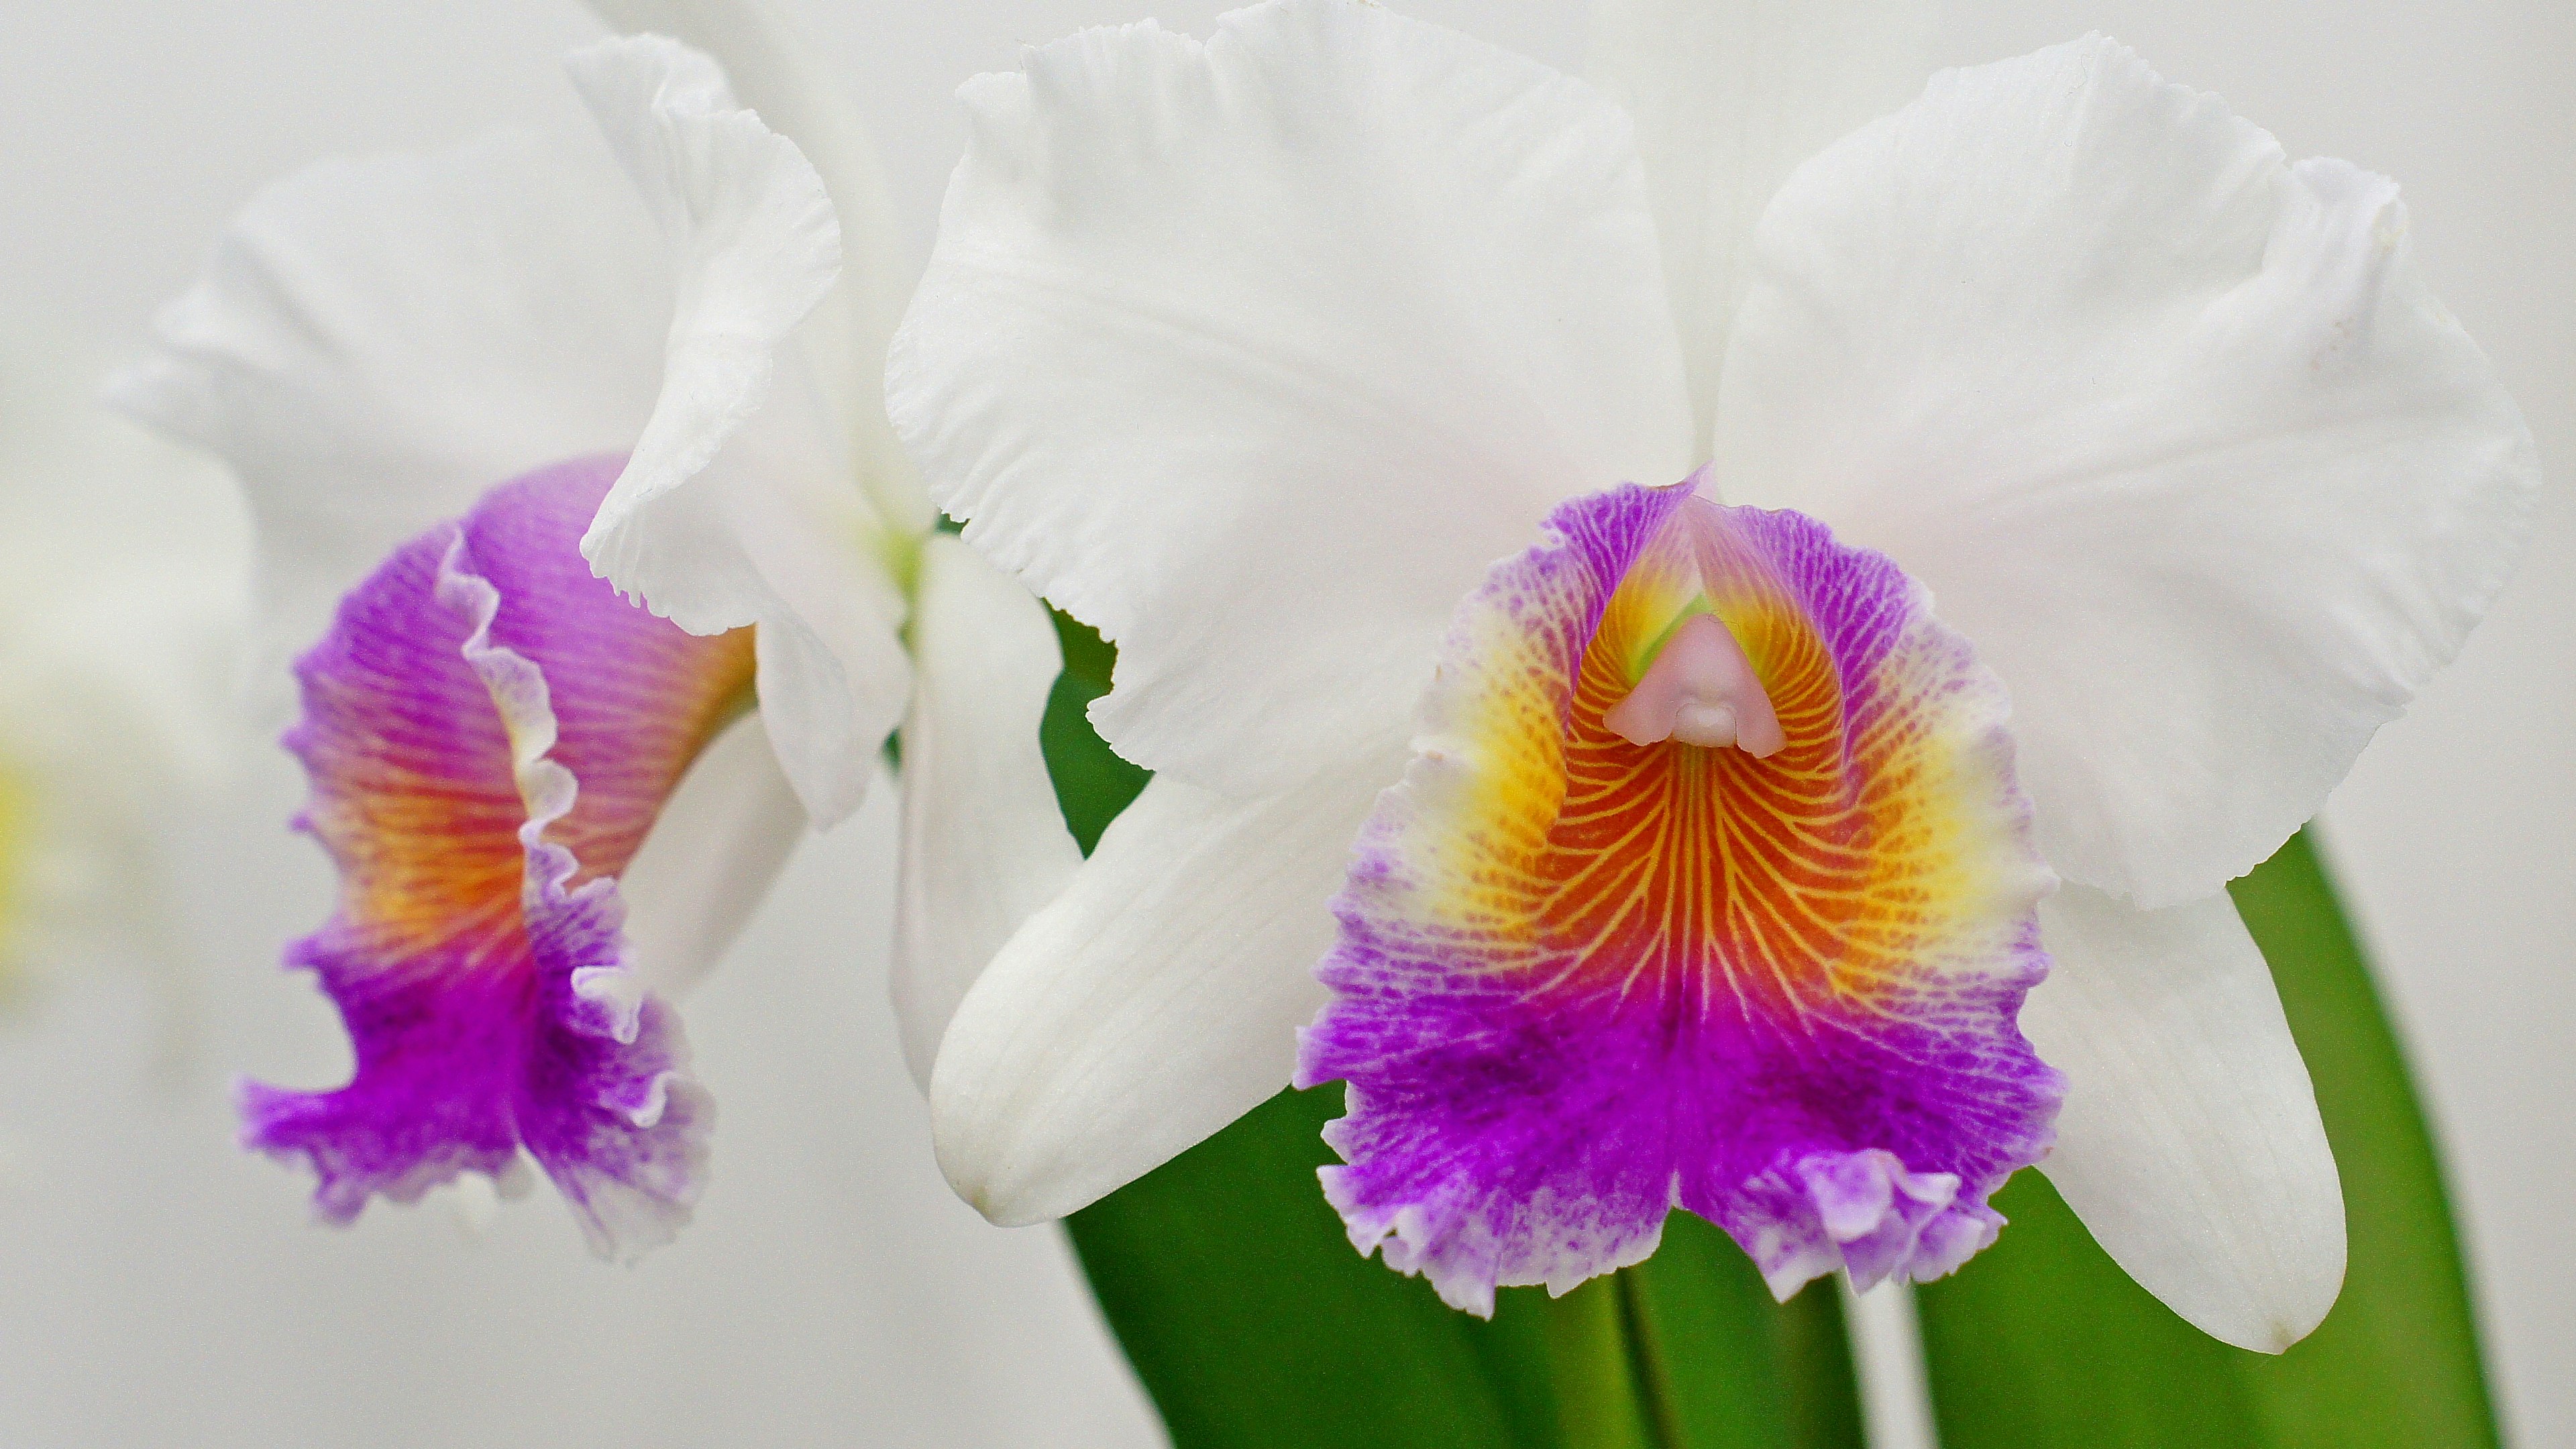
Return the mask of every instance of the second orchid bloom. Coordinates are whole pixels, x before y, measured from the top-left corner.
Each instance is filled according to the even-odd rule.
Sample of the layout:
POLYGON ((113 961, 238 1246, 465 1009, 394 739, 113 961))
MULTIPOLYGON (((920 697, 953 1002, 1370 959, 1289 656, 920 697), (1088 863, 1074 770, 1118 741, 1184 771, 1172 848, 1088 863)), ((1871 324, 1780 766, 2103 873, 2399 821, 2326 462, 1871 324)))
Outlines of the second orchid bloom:
POLYGON ((377 1194, 403 1202, 467 1170, 512 1182, 524 1150, 564 1192, 600 1252, 628 1256, 670 1237, 700 1191, 711 1111, 667 999, 713 964, 805 829, 855 809, 889 735, 900 729, 905 787, 898 977, 907 1046, 920 1076, 971 973, 1079 861, 1043 770, 1036 730, 1059 659, 1045 611, 935 523, 885 427, 877 362, 899 298, 865 139, 757 11, 710 5, 675 15, 731 64, 658 35, 610 41, 571 58, 599 137, 496 136, 449 152, 316 167, 255 200, 219 247, 204 280, 161 317, 159 353, 117 381, 122 406, 233 463, 258 513, 274 630, 328 629, 296 664, 304 714, 286 738, 313 781, 304 819, 342 873, 336 914, 288 958, 315 970, 347 1021, 358 1069, 332 1091, 244 1088, 245 1143, 315 1168, 320 1211, 345 1221, 377 1194), (734 84, 803 126, 828 176, 733 95, 734 84))

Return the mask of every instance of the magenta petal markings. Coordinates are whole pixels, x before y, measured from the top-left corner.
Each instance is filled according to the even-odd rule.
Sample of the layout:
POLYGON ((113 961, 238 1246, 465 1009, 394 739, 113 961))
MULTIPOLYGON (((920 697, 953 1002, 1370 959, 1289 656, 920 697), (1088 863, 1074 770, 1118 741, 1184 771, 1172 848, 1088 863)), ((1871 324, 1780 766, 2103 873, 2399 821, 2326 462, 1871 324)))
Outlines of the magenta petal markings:
POLYGON ((666 1240, 686 1220, 698 1189, 712 1104, 686 1072, 687 1048, 676 1016, 636 987, 625 965, 616 881, 690 760, 751 698, 750 631, 696 638, 624 601, 588 571, 576 545, 623 460, 603 457, 559 465, 492 489, 465 517, 408 542, 342 602, 328 636, 297 663, 305 714, 285 739, 311 777, 311 801, 298 823, 319 838, 341 873, 338 910, 322 930, 289 948, 288 964, 311 967, 343 1015, 358 1065, 346 1087, 311 1093, 243 1083, 244 1144, 314 1166, 321 1215, 347 1222, 376 1194, 404 1202, 464 1171, 502 1176, 525 1148, 569 1200, 597 1252, 629 1255, 666 1240))
POLYGON ((2015 1026, 2022 997, 2046 972, 2033 909, 2053 880, 2030 843, 2027 805, 2014 784, 2001 688, 1930 614, 1926 594, 1883 556, 1842 546, 1804 515, 1724 507, 1695 495, 1696 481, 1670 489, 1624 486, 1561 505, 1543 545, 1498 566, 1458 614, 1426 706, 1416 760, 1365 825, 1338 913, 1341 940, 1319 970, 1333 997, 1301 1042, 1300 1085, 1346 1078, 1348 1113, 1326 1135, 1348 1165, 1324 1169, 1325 1188, 1361 1249, 1430 1279, 1450 1304, 1489 1313, 1496 1285, 1543 1283, 1558 1291, 1651 1254, 1671 1207, 1688 1208, 1729 1230, 1782 1298, 1816 1275, 1847 1267, 1858 1284, 1943 1275, 1993 1240, 2002 1220, 1985 1202, 2008 1174, 2044 1153, 2063 1086, 2015 1026), (1630 739, 1604 721, 1654 676, 1644 703, 1620 716, 1630 739))

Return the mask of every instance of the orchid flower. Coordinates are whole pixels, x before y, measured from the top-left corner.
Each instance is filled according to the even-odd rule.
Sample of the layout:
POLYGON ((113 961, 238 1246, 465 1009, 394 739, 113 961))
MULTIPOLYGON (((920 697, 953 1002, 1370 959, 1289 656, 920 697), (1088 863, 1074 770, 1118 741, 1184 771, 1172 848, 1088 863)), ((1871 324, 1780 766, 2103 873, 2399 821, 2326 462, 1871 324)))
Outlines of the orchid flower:
POLYGON ((1348 1083, 1323 1184, 1357 1245, 1480 1313, 1499 1284, 1571 1285, 1647 1256, 1675 1205, 1726 1227, 1781 1295, 1833 1269, 1864 1286, 1944 1274, 1997 1236, 1991 1191, 2036 1162, 2127 1272, 2215 1337, 2277 1352, 2318 1323, 2340 1285, 2345 1239, 2335 1165, 2266 967, 2222 890, 2307 821, 2368 739, 2459 646, 2506 574, 2536 482, 2532 441, 2484 359, 2416 274, 2394 185, 2339 161, 2286 162, 2274 138, 2099 37, 1905 86, 1907 8, 1611 3, 1595 34, 1606 90, 1447 31, 1349 0, 1274 0, 1227 16, 1205 43, 1147 25, 1082 33, 964 89, 973 135, 888 373, 895 425, 967 539, 1120 649, 1098 732, 1155 777, 1066 889, 1001 950, 955 1015, 931 1084, 936 1142, 950 1181, 997 1222, 1061 1215, 1150 1168, 1288 1084, 1348 1083))
POLYGON ((323 637, 296 662, 304 713, 286 737, 313 784, 303 819, 341 870, 338 912, 288 958, 317 972, 350 1030, 357 1072, 338 1090, 243 1089, 246 1144, 314 1167, 320 1214, 345 1222, 377 1194, 401 1202, 469 1171, 515 1187, 523 1151, 557 1184, 600 1254, 631 1256, 673 1234, 700 1190, 710 1110, 667 998, 720 956, 805 828, 849 815, 898 725, 905 787, 896 987, 917 1072, 972 970, 1078 862, 1038 756, 1037 724, 1060 660, 1039 604, 944 533, 892 442, 880 401, 883 343, 901 296, 866 138, 763 14, 718 4, 658 7, 625 18, 685 31, 726 60, 654 34, 575 51, 570 72, 604 140, 504 135, 441 153, 325 164, 275 186, 242 212, 198 284, 159 319, 160 350, 118 384, 126 408, 228 458, 251 487, 278 605, 293 628, 343 589, 323 637))
POLYGON ((232 488, 214 469, 135 429, 90 398, 97 374, 74 363, 82 347, 13 326, 0 343, 0 627, 0 997, 64 969, 116 963, 167 971, 185 964, 172 890, 157 841, 176 811, 203 802, 225 775, 233 741, 231 700, 247 613, 247 549, 232 488))

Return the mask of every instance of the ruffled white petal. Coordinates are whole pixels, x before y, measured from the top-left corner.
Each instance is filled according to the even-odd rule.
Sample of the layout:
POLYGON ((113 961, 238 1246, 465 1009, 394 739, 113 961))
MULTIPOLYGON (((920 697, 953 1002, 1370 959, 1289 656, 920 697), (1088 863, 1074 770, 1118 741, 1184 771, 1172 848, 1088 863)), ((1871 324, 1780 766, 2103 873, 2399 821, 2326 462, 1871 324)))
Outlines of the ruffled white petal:
POLYGON ((717 964, 762 902, 807 828, 807 817, 782 772, 756 712, 729 727, 701 752, 662 805, 647 836, 619 878, 619 896, 625 907, 625 933, 638 986, 668 1000, 687 990, 717 964))
POLYGON ((892 989, 907 1064, 926 1093, 942 1035, 967 990, 1019 926, 1061 891, 1083 860, 1065 824, 1040 747, 1039 729, 1062 659, 1052 624, 1039 602, 950 534, 927 539, 921 554, 912 640, 916 668, 913 701, 901 733, 903 802, 892 989))
POLYGON ((973 138, 946 200, 939 244, 889 365, 890 408, 933 493, 988 555, 1121 646, 1115 685, 1092 718, 1120 754, 1191 782, 1244 795, 1282 788, 1407 718, 1452 610, 1493 560, 1526 545, 1554 501, 1620 479, 1679 480, 1692 452, 1687 406, 1643 181, 1626 119, 1593 88, 1481 43, 1351 0, 1279 0, 1228 16, 1206 44, 1147 25, 1087 32, 1027 54, 1025 73, 981 77, 965 88, 973 138))
POLYGON ((996 1223, 1021 1224, 1068 1214, 1170 1159, 1289 1084, 1298 1033, 1325 1000, 1312 971, 1333 938, 1329 903, 1348 865, 1350 842, 1378 791, 1401 775, 1405 751, 1380 745, 1363 764, 1310 780, 1292 791, 1244 802, 1161 776, 1111 825, 1070 886, 1009 941, 961 1003, 940 1049, 931 1083, 934 1142, 943 1171, 959 1193, 996 1223))
POLYGON ((660 36, 611 41, 574 52, 567 63, 598 124, 662 231, 676 279, 659 396, 627 467, 584 541, 584 551, 603 575, 691 632, 712 633, 757 622, 758 610, 736 598, 737 584, 715 585, 705 577, 734 571, 692 556, 720 545, 663 524, 653 505, 700 473, 737 429, 769 400, 780 343, 830 287, 840 266, 838 226, 820 180, 792 144, 734 103, 722 75, 707 57, 660 36))
POLYGON ((1754 287, 1740 312, 1722 389, 1716 458, 1733 498, 1805 509, 1919 576, 2013 692, 2022 779, 2035 801, 2041 846, 2063 875, 2157 906, 2203 897, 2262 860, 2315 811, 2366 741, 2459 646, 2516 555, 2538 475, 2530 436, 2485 360, 2415 274, 2393 185, 2335 161, 2286 165, 2274 140, 2209 97, 2163 83, 2128 51, 2098 38, 1938 78, 1921 101, 1839 144, 1796 172, 1760 223, 1754 287))
POLYGON ((2303 1064, 2264 961, 2225 894, 2149 913, 2100 892, 2069 886, 2041 905, 2042 936, 2055 967, 2025 1005, 2021 1024, 2044 1058, 2065 1072, 2070 1082, 2054 1150, 2041 1167, 2102 1246, 2131 1276, 2193 1324, 2225 1342, 2261 1352, 2280 1353, 2319 1324, 2337 1296, 2345 1268, 2345 1227, 2339 1179, 2303 1064))
POLYGON ((155 319, 155 351, 111 381, 110 400, 134 417, 225 458, 248 486, 258 523, 272 629, 295 648, 320 631, 335 599, 398 542, 459 511, 491 485, 553 461, 629 448, 653 407, 671 286, 651 225, 609 156, 591 139, 507 134, 440 152, 321 163, 268 188, 250 202, 220 238, 199 280, 155 319))
POLYGON ((591 0, 591 6, 613 27, 630 34, 650 32, 671 36, 711 56, 721 66, 734 94, 772 129, 792 141, 820 175, 840 223, 844 264, 836 283, 798 332, 797 341, 849 440, 859 479, 884 522, 911 535, 928 531, 935 520, 931 505, 884 416, 882 375, 887 343, 910 296, 911 267, 904 265, 878 151, 860 116, 785 17, 751 0, 591 0))
POLYGON ((1795 166, 1853 129, 1914 99, 1931 73, 1940 12, 1935 0, 1594 0, 1587 71, 1634 117, 1684 353, 1700 446, 1706 447, 1713 422, 1725 342, 1748 279, 1752 233, 1763 208, 1795 166))
POLYGON ((658 397, 625 469, 583 540, 583 552, 600 574, 692 633, 759 625, 760 687, 767 730, 806 809, 826 826, 854 809, 864 790, 874 747, 900 716, 908 686, 900 641, 901 595, 863 547, 880 529, 859 492, 841 484, 848 468, 802 366, 780 367, 782 342, 829 289, 839 266, 839 232, 820 180, 791 143, 735 104, 712 60, 669 39, 650 36, 608 41, 571 57, 573 78, 662 231, 676 282, 658 397))

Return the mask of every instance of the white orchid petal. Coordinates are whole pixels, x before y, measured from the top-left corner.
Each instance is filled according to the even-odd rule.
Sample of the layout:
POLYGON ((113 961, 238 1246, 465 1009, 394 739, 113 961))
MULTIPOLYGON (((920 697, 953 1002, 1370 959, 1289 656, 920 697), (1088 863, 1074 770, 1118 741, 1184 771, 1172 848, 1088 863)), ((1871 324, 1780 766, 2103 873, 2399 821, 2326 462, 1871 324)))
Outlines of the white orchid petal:
POLYGON ((1593 88, 1469 39, 1350 0, 1279 0, 1230 15, 1206 44, 1147 25, 1088 32, 1028 53, 1026 73, 980 77, 963 91, 974 125, 929 270, 889 364, 890 407, 936 498, 988 555, 1121 646, 1114 689, 1092 718, 1120 754, 1191 782, 1245 795, 1282 788, 1407 719, 1451 611, 1494 559, 1526 545, 1556 500, 1622 479, 1676 482, 1688 467, 1691 430, 1650 214, 1627 120, 1593 88))
POLYGON ((1062 659, 1052 624, 1040 603, 951 535, 927 539, 922 552, 913 635, 916 681, 912 706, 902 730, 903 846, 899 870, 892 987, 906 1061, 926 1093, 942 1035, 968 989, 1020 925, 1061 891, 1083 860, 1065 824, 1040 747, 1039 729, 1062 659))
POLYGON ((1017 933, 964 998, 942 1044, 930 1085, 935 1147, 951 1185, 990 1219, 1010 1225, 1072 1212, 1168 1160, 1288 1085, 1298 1032, 1325 999, 1312 970, 1334 937, 1328 904, 1347 868, 1351 839, 1379 790, 1400 776, 1406 752, 1386 746, 1368 760, 1279 795, 1240 801, 1161 777, 1113 822, 1070 886, 1017 933))
POLYGON ((2041 1167, 2103 1248, 2138 1282, 2203 1331, 2239 1347, 2277 1354, 2314 1329, 2334 1302, 2344 1274, 2346 1241, 2340 1182, 2303 1064, 2265 962, 2225 894, 2150 913, 2083 887, 2068 887, 2041 905, 2042 938, 2055 966, 2022 1010, 2023 1030, 2070 1082, 2054 1149, 2041 1167))
POLYGON ((735 104, 713 61, 666 38, 647 36, 607 42, 574 52, 567 63, 597 122, 663 233, 676 279, 659 396, 625 471, 584 540, 584 553, 604 576, 693 632, 710 633, 757 622, 759 613, 732 582, 717 587, 691 556, 710 545, 693 531, 665 527, 653 507, 703 470, 735 431, 770 400, 780 343, 829 288, 840 266, 838 227, 821 182, 792 145, 735 104))
POLYGON ((798 551, 811 567, 804 575, 813 585, 804 612, 782 601, 757 629, 756 659, 764 727, 784 773, 817 826, 825 829, 847 818, 863 800, 879 748, 902 717, 911 689, 910 665, 889 610, 871 610, 868 600, 885 582, 858 569, 852 559, 831 557, 820 546, 798 551), (828 608, 838 615, 821 628, 810 622, 828 608))
POLYGON ((784 16, 750 0, 591 0, 591 8, 624 34, 659 33, 704 51, 720 64, 734 94, 769 127, 789 139, 814 167, 826 187, 841 227, 844 265, 837 282, 798 333, 824 397, 839 415, 871 501, 890 526, 918 535, 935 522, 930 503, 884 416, 882 375, 887 343, 910 295, 911 270, 903 264, 879 153, 861 117, 784 16))
POLYGON ((772 409, 755 418, 687 488, 654 506, 667 510, 672 567, 699 570, 688 587, 732 585, 759 613, 759 689, 764 727, 788 778, 817 824, 828 828, 855 810, 871 780, 879 747, 901 718, 910 694, 911 665, 900 632, 908 605, 887 567, 849 512, 855 496, 819 466, 780 461, 772 442, 811 440, 810 429, 779 425, 784 415, 772 409))
POLYGON ((806 830, 807 818, 780 769, 758 713, 733 723, 700 753, 663 803, 647 836, 619 878, 619 895, 625 906, 624 928, 638 985, 669 999, 693 987, 720 960, 760 905, 806 830))
POLYGON ((1755 285, 1739 316, 1722 389, 1717 459, 1731 497, 1806 510, 1920 577, 2013 693, 2021 768, 2046 854, 2065 876, 2157 906, 2203 897, 2262 860, 2314 812, 2366 741, 2461 644, 2516 556, 2538 474, 2530 437, 2488 364, 2414 272, 2392 184, 2334 161, 2286 165, 2273 138, 2098 38, 1938 78, 1921 101, 1837 145, 1795 173, 1761 221, 1755 285))
POLYGON ((651 411, 671 284, 650 224, 612 160, 590 138, 546 139, 514 132, 441 152, 317 164, 259 193, 224 232, 197 283, 157 316, 155 352, 111 381, 110 399, 128 414, 227 460, 247 485, 259 525, 264 592, 278 637, 298 648, 323 628, 334 599, 400 541, 464 509, 490 485, 567 458, 627 449, 651 411))
POLYGON ((829 288, 839 265, 838 229, 820 180, 792 144, 733 103, 723 77, 709 58, 664 37, 637 37, 590 46, 571 57, 572 76, 663 233, 677 281, 658 398, 624 471, 583 540, 583 552, 600 574, 692 633, 758 624, 763 717, 784 769, 815 821, 828 826, 857 807, 875 746, 900 716, 909 682, 900 642, 901 594, 865 550, 882 526, 853 488, 826 410, 798 358, 780 356, 784 340, 829 288))
POLYGON ((1798 164, 1865 122, 1913 100, 1932 71, 1940 8, 1937 0, 1594 0, 1587 71, 1634 116, 1690 382, 1701 447, 1712 429, 1726 338, 1747 283, 1752 233, 1765 204, 1798 164))

